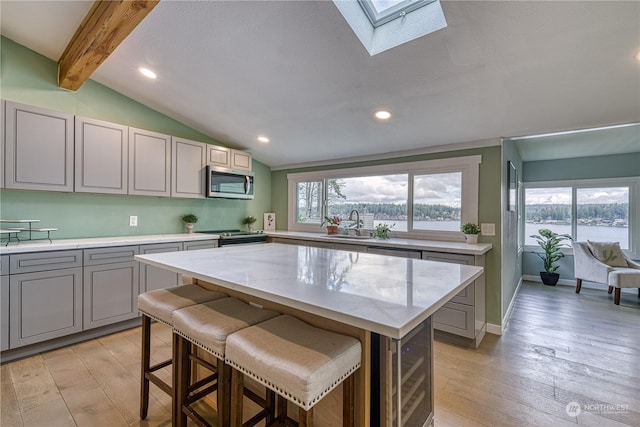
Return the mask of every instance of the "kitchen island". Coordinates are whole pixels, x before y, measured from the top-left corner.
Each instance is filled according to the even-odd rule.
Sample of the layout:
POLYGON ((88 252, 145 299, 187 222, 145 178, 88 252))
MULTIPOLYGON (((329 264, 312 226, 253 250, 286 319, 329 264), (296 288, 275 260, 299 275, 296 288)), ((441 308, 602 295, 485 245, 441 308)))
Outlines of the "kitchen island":
POLYGON ((204 286, 223 290, 230 295, 283 313, 292 314, 313 325, 357 337, 363 344, 363 364, 356 377, 358 426, 420 426, 433 424, 433 372, 432 345, 433 333, 431 317, 436 310, 482 274, 483 269, 479 267, 320 248, 275 244, 262 244, 195 251, 141 255, 134 257, 140 262, 191 276, 204 286), (397 417, 399 407, 401 416, 397 417))

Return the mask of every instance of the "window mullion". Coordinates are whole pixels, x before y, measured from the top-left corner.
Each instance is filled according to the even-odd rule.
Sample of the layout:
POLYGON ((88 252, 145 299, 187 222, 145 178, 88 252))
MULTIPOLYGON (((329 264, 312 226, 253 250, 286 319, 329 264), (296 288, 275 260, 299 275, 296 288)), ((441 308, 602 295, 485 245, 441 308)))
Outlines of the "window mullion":
POLYGON ((572 186, 572 201, 571 224, 571 235, 575 241, 576 239, 577 241, 577 190, 576 186, 572 186))
POLYGON ((414 179, 415 173, 412 172, 408 174, 408 179, 407 188, 408 188, 407 195, 407 232, 409 233, 413 232, 413 217, 414 219, 413 211, 414 189, 414 179))

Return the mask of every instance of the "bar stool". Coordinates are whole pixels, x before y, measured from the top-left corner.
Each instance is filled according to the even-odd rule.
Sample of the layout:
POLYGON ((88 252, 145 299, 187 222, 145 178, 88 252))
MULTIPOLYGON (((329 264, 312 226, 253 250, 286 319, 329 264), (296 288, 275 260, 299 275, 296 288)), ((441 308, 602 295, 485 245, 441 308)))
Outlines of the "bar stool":
POLYGON ((242 426, 243 397, 242 390, 245 375, 257 381, 278 394, 278 422, 285 424, 292 421, 287 415, 287 399, 299 407, 299 426, 313 426, 313 406, 343 381, 343 426, 354 426, 355 387, 352 374, 360 367, 362 350, 360 341, 355 338, 313 327, 290 315, 283 315, 257 325, 244 329, 229 336, 227 340, 226 353, 226 361, 232 368, 231 426, 236 427, 242 426))
MULTIPOLYGON (((178 426, 186 426, 188 416, 201 426, 211 426, 196 409, 193 404, 217 389, 218 426, 228 427, 230 423, 230 367, 224 363, 226 342, 228 336, 236 331, 278 316, 277 312, 251 305, 234 298, 226 298, 177 310, 173 314, 173 331, 178 349, 176 363, 177 367, 176 400, 174 411, 177 415, 176 421, 178 426), (209 370, 217 373, 217 381, 215 385, 205 387, 201 380, 192 383, 191 361, 195 361, 209 370), (216 366, 207 362, 196 354, 196 346, 216 357, 216 366)), ((256 423, 264 418, 269 425, 275 414, 275 395, 269 392, 264 399, 249 390, 244 392, 263 409, 251 419, 256 423)))
MULTIPOLYGON (((151 366, 150 361, 151 346, 150 341, 151 336, 150 329, 152 319, 170 327, 173 327, 172 314, 174 310, 201 303, 228 297, 225 293, 210 291, 194 284, 189 284, 171 288, 154 290, 138 295, 138 310, 142 316, 141 380, 140 415, 141 420, 147 417, 149 402, 149 383, 151 382, 172 397, 172 406, 173 408, 174 394, 175 373, 176 367, 174 362, 177 348, 175 339, 172 339, 172 358, 151 366), (172 385, 167 384, 154 373, 156 371, 172 364, 172 385)), ((172 413, 172 419, 176 414, 172 413)))

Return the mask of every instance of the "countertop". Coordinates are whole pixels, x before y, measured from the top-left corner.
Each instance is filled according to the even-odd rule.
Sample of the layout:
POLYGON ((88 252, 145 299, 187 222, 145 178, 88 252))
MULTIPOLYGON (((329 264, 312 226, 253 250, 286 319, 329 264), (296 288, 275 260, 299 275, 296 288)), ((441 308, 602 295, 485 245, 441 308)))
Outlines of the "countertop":
POLYGON ((165 243, 180 241, 196 241, 218 239, 218 235, 195 233, 189 234, 183 233, 181 234, 143 235, 137 236, 102 237, 73 239, 55 239, 51 244, 48 240, 26 241, 17 242, 13 241, 4 247, 5 241, 0 248, 0 254, 12 254, 61 250, 81 249, 144 244, 165 243))
POLYGON ((396 339, 401 338, 425 320, 457 293, 480 276, 484 269, 480 267, 313 247, 268 243, 270 244, 228 246, 189 252, 179 252, 139 255, 135 257, 138 261, 194 277, 201 280, 257 297, 396 339))
POLYGON ((484 254, 492 249, 492 245, 484 243, 473 244, 469 244, 462 242, 454 242, 400 238, 392 238, 388 240, 383 240, 371 238, 365 239, 361 239, 338 237, 331 235, 316 233, 288 231, 269 231, 271 232, 264 232, 270 236, 284 238, 314 241, 338 243, 382 247, 408 249, 452 253, 475 255, 480 255, 484 254))

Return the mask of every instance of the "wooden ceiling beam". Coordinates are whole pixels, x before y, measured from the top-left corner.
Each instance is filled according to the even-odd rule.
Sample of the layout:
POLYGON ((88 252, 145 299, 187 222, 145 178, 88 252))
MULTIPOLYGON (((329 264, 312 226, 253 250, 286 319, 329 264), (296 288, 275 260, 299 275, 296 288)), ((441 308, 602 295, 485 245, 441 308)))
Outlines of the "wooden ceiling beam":
POLYGON ((58 87, 74 91, 78 90, 98 67, 151 11, 161 0, 119 0, 109 1, 97 0, 89 11, 67 46, 58 63, 58 87))

